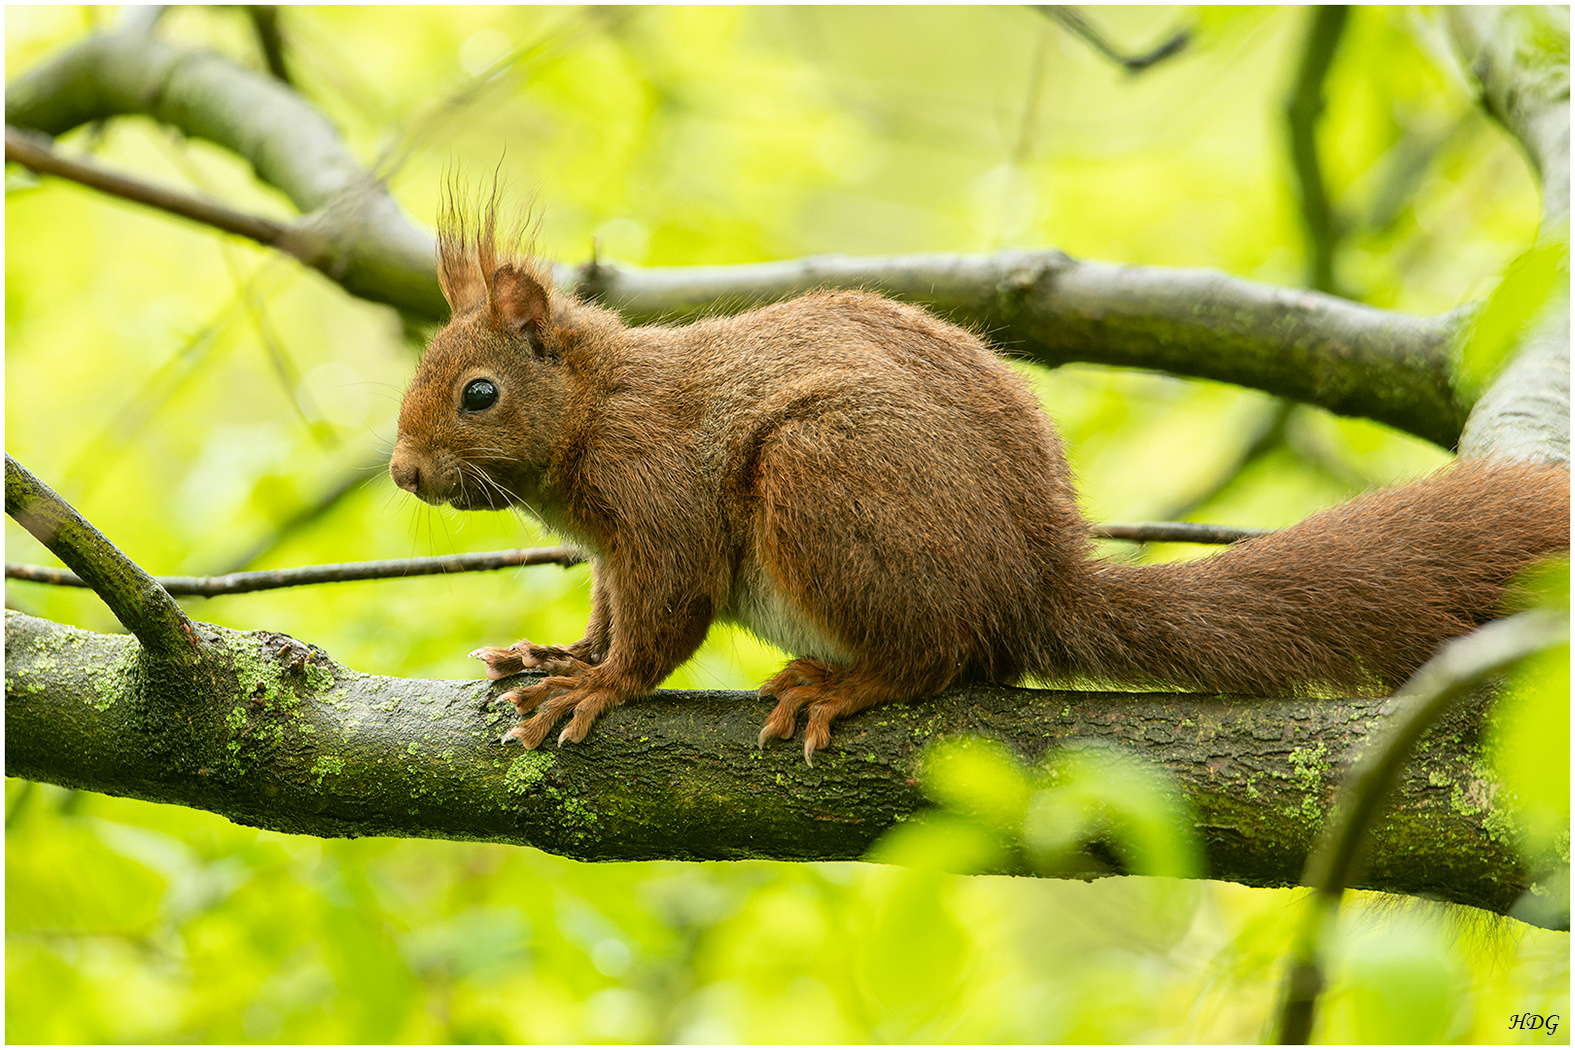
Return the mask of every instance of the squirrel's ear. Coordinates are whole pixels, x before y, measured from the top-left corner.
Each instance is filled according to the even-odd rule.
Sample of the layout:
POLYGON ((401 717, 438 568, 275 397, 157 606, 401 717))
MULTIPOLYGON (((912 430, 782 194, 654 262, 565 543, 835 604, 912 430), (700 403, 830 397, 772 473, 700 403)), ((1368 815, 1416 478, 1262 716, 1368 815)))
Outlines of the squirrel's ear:
POLYGON ((528 272, 510 265, 504 265, 495 271, 492 282, 492 301, 494 316, 512 334, 525 334, 530 338, 533 346, 540 347, 539 336, 549 317, 549 305, 547 291, 539 281, 528 272))

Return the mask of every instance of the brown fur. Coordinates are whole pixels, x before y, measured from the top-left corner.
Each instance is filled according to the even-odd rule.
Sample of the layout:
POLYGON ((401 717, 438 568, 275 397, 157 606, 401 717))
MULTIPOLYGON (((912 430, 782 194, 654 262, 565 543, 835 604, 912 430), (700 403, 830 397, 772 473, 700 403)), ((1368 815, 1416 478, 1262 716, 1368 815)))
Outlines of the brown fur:
POLYGON ((1426 480, 1369 495, 1200 561, 1138 568, 1095 561, 1056 431, 1024 383, 974 335, 912 306, 857 292, 822 292, 737 315, 676 327, 626 327, 613 313, 556 292, 545 266, 497 251, 491 207, 470 233, 452 210, 440 233, 439 276, 455 316, 434 339, 404 399, 391 477, 424 500, 464 509, 524 506, 591 553, 595 583, 587 636, 567 648, 528 643, 478 650, 493 678, 540 666, 550 677, 507 694, 527 719, 507 734, 533 748, 567 715, 560 740, 579 741, 605 709, 650 691, 698 648, 714 619, 740 623, 797 657, 761 689, 779 700, 760 736, 789 738, 807 707, 805 758, 828 743, 831 720, 875 704, 930 695, 961 676, 1007 683, 1028 674, 1260 694, 1316 689, 1391 690, 1440 644, 1497 614, 1506 581, 1535 558, 1569 547, 1569 480, 1563 469, 1508 462, 1460 463, 1426 480), (479 377, 496 385, 499 400, 482 412, 463 410, 464 388, 479 377))

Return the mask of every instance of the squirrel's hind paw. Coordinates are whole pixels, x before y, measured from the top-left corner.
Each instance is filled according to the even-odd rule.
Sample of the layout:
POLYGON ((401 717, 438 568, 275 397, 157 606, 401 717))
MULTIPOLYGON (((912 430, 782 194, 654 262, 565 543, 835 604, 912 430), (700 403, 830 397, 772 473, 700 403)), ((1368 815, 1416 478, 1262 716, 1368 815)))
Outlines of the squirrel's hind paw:
POLYGON ((774 738, 791 739, 795 732, 798 712, 816 696, 814 689, 788 676, 785 672, 774 677, 759 689, 759 695, 775 697, 778 702, 768 715, 759 733, 759 744, 763 747, 768 740, 774 738))
POLYGON ((826 705, 825 669, 809 661, 801 659, 794 661, 762 686, 759 693, 763 696, 774 696, 778 702, 767 718, 759 734, 759 742, 762 747, 771 738, 791 739, 795 731, 798 713, 810 705, 810 715, 805 734, 804 753, 806 764, 813 766, 813 753, 829 743, 831 713, 820 713, 826 705))

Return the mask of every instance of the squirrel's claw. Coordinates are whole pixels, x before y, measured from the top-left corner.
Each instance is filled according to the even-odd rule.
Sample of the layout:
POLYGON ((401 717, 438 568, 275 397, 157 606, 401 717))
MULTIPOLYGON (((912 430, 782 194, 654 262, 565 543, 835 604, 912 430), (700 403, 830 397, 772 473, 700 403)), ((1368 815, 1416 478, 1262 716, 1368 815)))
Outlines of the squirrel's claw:
POLYGON ((549 677, 534 685, 505 694, 504 699, 511 701, 521 717, 535 712, 531 717, 511 728, 503 737, 503 741, 516 740, 528 749, 536 748, 556 724, 569 714, 573 716, 558 736, 558 744, 582 742, 599 717, 619 702, 612 695, 580 687, 578 680, 570 677, 549 677))

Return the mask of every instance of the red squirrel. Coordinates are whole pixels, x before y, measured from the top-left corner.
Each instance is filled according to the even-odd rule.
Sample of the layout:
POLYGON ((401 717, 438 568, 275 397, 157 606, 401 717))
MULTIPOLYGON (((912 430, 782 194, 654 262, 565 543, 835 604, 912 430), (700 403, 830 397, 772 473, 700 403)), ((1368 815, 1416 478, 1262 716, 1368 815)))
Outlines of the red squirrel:
POLYGON ((493 680, 538 667, 547 677, 504 694, 524 718, 504 735, 532 749, 567 715, 559 741, 579 742, 609 708, 651 691, 697 650, 714 620, 739 624, 793 656, 759 691, 776 699, 759 737, 790 739, 805 708, 804 758, 829 744, 831 721, 877 704, 934 695, 959 677, 1009 683, 1028 675, 1260 695, 1395 688, 1443 642, 1497 616, 1506 582, 1532 560, 1569 547, 1569 475, 1563 468, 1505 461, 1462 461, 1418 482, 1373 493, 1199 561, 1134 567, 1095 560, 1057 432, 1028 386, 974 334, 912 305, 861 292, 823 291, 741 313, 677 326, 628 326, 612 311, 562 293, 536 258, 498 249, 494 206, 467 220, 451 205, 438 230, 438 275, 453 318, 433 339, 403 400, 390 471, 394 483, 425 501, 465 510, 522 507, 587 551, 593 566, 592 604, 585 636, 567 647, 519 643, 475 650, 493 680))

